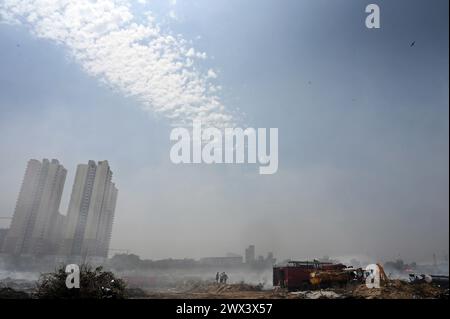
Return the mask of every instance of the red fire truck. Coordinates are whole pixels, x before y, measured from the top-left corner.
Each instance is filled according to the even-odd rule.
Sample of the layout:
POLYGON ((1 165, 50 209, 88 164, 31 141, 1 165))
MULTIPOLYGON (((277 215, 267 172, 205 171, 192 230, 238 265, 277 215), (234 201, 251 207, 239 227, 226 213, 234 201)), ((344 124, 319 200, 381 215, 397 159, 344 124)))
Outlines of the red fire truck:
POLYGON ((315 260, 313 261, 289 261, 286 265, 273 267, 273 286, 276 287, 286 288, 291 291, 294 290, 311 289, 310 274, 317 271, 337 271, 345 269, 347 267, 342 264, 326 263, 315 260))

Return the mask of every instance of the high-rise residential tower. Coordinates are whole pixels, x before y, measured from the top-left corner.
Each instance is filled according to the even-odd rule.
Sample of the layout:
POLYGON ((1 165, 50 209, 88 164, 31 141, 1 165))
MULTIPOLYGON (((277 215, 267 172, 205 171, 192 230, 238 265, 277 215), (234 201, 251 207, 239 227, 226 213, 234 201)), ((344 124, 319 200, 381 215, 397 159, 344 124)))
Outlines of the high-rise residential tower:
POLYGON ((245 263, 248 264, 252 265, 251 264, 255 263, 255 247, 254 245, 247 246, 249 247, 245 249, 245 263))
POLYGON ((60 234, 58 227, 62 227, 64 217, 58 213, 65 180, 67 172, 65 168, 55 159, 50 162, 47 158, 41 162, 32 158, 28 163, 11 224, 3 244, 3 252, 14 255, 50 255, 55 253, 57 249, 58 234, 60 234))
POLYGON ((68 210, 66 227, 63 240, 60 251, 62 255, 81 258, 83 260, 92 257, 107 257, 111 235, 118 190, 112 182, 112 173, 107 161, 98 162, 98 166, 94 161, 89 161, 88 164, 82 164, 78 165, 68 210))

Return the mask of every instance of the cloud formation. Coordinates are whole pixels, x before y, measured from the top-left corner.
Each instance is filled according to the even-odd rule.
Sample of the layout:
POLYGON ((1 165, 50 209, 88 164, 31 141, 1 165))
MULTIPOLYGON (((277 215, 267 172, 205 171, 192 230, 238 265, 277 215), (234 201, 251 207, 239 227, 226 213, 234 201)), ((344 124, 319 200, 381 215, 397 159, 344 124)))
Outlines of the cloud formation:
POLYGON ((146 13, 146 21, 142 22, 132 12, 130 2, 125 0, 79 0, 75 1, 65 0, 1 0, 0 5, 0 22, 25 25, 37 37, 54 41, 67 47, 70 54, 83 68, 89 74, 118 89, 127 95, 137 98, 142 104, 144 110, 160 114, 170 119, 173 124, 189 124, 194 119, 201 119, 203 123, 220 127, 229 126, 234 122, 233 117, 225 108, 216 93, 221 89, 212 82, 217 76, 213 70, 202 72, 196 68, 196 61, 206 59, 206 53, 198 51, 191 47, 187 41, 180 36, 175 36, 162 30, 151 13, 146 13))

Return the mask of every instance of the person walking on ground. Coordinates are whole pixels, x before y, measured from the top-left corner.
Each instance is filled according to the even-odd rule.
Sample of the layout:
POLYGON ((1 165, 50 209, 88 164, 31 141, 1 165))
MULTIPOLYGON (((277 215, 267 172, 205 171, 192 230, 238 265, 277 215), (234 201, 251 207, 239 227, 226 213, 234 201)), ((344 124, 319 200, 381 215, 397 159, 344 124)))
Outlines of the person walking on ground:
POLYGON ((219 283, 219 278, 220 276, 218 271, 216 274, 216 283, 219 283))
POLYGON ((228 279, 228 276, 224 271, 223 276, 223 283, 226 284, 228 279))

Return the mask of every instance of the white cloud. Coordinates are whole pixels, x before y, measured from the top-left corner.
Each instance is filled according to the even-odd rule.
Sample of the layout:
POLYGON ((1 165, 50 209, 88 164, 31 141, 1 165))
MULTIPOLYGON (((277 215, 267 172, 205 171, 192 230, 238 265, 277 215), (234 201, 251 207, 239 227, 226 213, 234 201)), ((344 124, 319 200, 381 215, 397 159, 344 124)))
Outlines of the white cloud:
POLYGON ((235 120, 225 109, 209 80, 217 76, 212 69, 203 75, 195 66, 195 60, 206 59, 207 54, 188 47, 188 42, 179 36, 174 36, 161 30, 150 12, 146 24, 138 23, 131 11, 129 2, 124 0, 100 0, 96 1, 84 0, 1 0, 0 5, 0 18, 9 23, 19 23, 25 25, 38 37, 64 44, 72 55, 81 65, 87 73, 140 100, 144 109, 164 115, 175 123, 189 124, 194 118, 199 118, 206 124, 219 126, 230 125, 235 120))
POLYGON ((191 58, 206 59, 207 57, 206 53, 204 52, 196 52, 194 48, 191 48, 185 53, 186 57, 191 58))
POLYGON ((218 77, 216 73, 213 69, 209 69, 207 75, 208 78, 215 79, 218 77))

